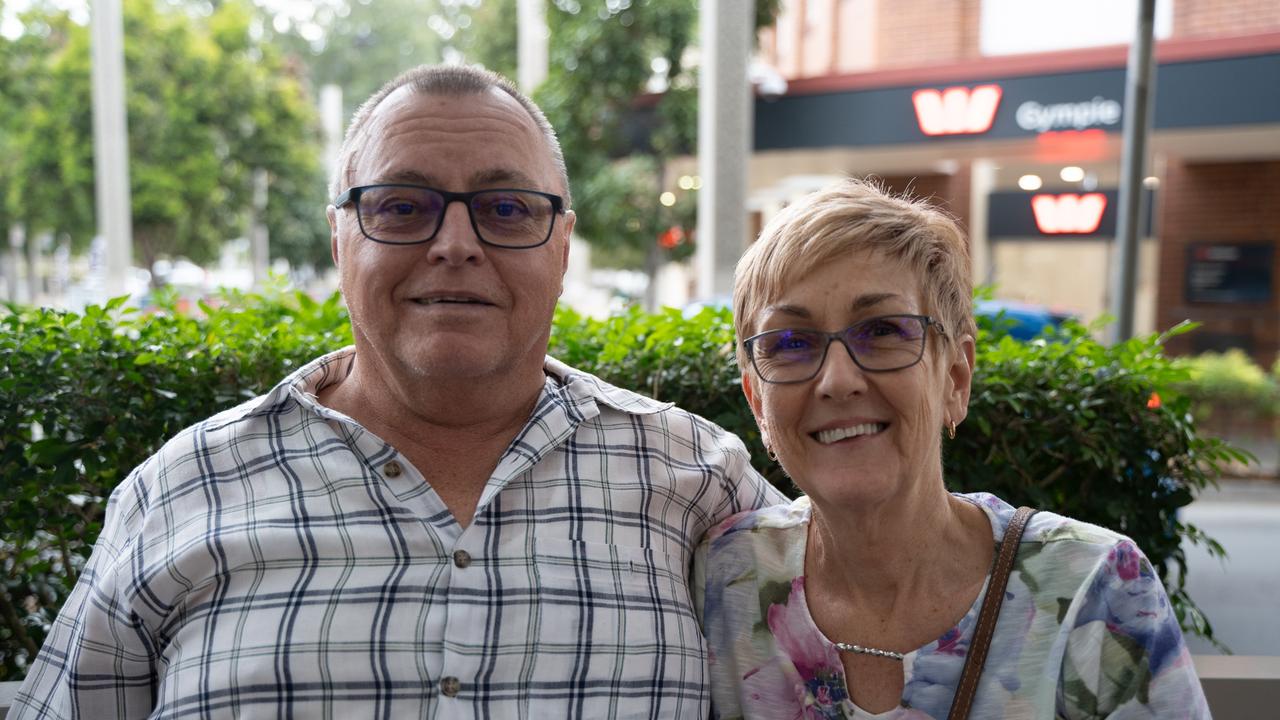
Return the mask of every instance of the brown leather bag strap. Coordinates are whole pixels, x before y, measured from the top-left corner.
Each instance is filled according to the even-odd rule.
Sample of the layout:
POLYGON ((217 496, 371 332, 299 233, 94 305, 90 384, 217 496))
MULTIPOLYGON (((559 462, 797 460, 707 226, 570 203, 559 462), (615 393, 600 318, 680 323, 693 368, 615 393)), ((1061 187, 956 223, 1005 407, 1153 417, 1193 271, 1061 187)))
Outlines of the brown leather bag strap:
POLYGON ((949 715, 947 720, 963 720, 968 717, 996 625, 1015 558, 1026 524, 1037 510, 1024 506, 1018 509, 1007 527, 978 619, 974 636, 967 653, 966 660, 949 715))

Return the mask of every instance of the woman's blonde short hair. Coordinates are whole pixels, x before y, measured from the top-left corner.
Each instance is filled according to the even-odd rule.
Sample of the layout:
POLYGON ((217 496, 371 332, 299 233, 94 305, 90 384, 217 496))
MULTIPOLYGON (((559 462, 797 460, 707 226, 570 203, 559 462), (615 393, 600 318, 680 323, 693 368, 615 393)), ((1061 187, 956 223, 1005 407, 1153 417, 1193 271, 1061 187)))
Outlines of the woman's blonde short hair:
POLYGON ((902 263, 916 274, 923 292, 923 312, 943 321, 948 336, 975 335, 969 255, 965 237, 953 217, 920 199, 895 195, 871 181, 849 179, 807 196, 783 210, 773 218, 736 265, 733 301, 739 366, 745 370, 749 365, 740 341, 757 333, 760 310, 777 301, 784 291, 819 266, 854 253, 872 251, 902 263))

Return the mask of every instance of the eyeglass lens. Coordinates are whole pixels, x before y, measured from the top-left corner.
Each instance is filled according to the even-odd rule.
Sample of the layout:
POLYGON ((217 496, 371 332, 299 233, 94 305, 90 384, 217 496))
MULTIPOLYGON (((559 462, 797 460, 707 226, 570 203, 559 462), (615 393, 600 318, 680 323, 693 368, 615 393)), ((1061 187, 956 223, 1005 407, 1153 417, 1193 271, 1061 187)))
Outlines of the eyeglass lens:
MULTIPOLYGON (((836 334, 863 369, 876 371, 900 369, 914 364, 921 357, 924 345, 925 321, 917 316, 884 316, 860 322, 836 334)), ((752 362, 763 379, 772 383, 804 380, 816 375, 828 351, 832 335, 818 331, 785 329, 762 334, 751 341, 752 362)))
MULTIPOLYGON (((386 186, 363 189, 359 197, 358 210, 363 231, 373 239, 389 243, 419 243, 434 235, 440 225, 446 206, 445 198, 437 192, 425 188, 386 186)), ((536 193, 508 190, 496 190, 476 193, 467 207, 475 229, 484 241, 497 245, 519 247, 541 244, 549 234, 554 217, 552 200, 536 193)))

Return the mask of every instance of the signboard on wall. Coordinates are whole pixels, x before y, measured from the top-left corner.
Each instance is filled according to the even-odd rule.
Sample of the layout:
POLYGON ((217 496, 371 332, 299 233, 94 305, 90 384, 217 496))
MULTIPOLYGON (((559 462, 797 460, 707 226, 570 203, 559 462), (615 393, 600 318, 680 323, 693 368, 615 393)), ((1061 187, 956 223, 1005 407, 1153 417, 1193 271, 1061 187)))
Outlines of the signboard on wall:
POLYGON ((1205 243, 1189 244, 1186 269, 1186 297, 1188 302, 1213 303, 1264 303, 1271 301, 1273 289, 1273 258, 1275 247, 1269 244, 1205 243))
MULTIPOLYGON (((1118 191, 1113 189, 1088 192, 1038 192, 1004 191, 991 193, 988 197, 988 235, 992 240, 1040 238, 1051 239, 1094 238, 1108 239, 1115 236, 1118 201, 1118 191)), ((1152 219, 1155 200, 1153 191, 1144 190, 1143 206, 1140 233, 1144 238, 1152 235, 1152 219)))
MULTIPOLYGON (((797 80, 783 96, 757 97, 754 102, 754 150, 758 151, 809 148, 853 147, 962 142, 979 138, 1000 139, 1034 138, 1050 132, 1122 132, 1125 67, 1110 68, 1020 76, 979 76, 934 84, 871 86, 852 83, 844 90, 835 77, 808 91, 796 90, 809 80, 797 80)), ((1273 87, 1280 74, 1280 53, 1160 64, 1155 76, 1157 102, 1152 120, 1154 130, 1273 123, 1280 121, 1280 92, 1259 92, 1259 88, 1273 87)))

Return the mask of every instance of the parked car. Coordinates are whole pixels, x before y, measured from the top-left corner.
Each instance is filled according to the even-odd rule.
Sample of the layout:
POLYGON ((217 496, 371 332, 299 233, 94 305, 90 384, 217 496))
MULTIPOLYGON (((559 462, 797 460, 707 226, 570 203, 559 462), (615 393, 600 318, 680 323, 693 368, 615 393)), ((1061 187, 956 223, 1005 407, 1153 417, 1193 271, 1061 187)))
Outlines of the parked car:
POLYGON ((1078 319, 1073 313, 1059 309, 1007 300, 980 300, 975 307, 975 313, 978 318, 986 318, 993 320, 998 329, 1019 340, 1030 340, 1038 336, 1047 329, 1057 328, 1068 320, 1078 319))

